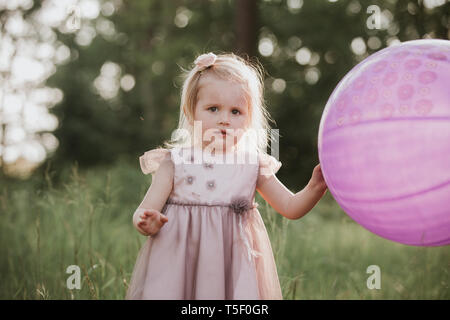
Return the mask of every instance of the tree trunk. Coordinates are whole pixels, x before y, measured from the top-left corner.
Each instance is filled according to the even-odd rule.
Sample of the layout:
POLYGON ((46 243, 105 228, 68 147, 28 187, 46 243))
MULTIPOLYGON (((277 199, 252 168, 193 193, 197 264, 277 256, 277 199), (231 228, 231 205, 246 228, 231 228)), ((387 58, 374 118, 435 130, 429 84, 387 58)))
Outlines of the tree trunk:
POLYGON ((243 57, 247 55, 251 57, 256 54, 257 40, 257 32, 258 28, 257 23, 257 0, 236 0, 235 11, 235 28, 236 36, 235 53, 243 57))

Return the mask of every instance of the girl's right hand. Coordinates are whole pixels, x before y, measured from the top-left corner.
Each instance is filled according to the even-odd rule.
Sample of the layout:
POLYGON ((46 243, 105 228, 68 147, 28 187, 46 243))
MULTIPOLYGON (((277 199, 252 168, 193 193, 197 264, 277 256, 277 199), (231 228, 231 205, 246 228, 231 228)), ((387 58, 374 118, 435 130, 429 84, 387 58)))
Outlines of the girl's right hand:
POLYGON ((160 229, 168 220, 168 218, 157 210, 146 210, 139 215, 139 221, 137 225, 147 236, 151 236, 156 234, 160 229))

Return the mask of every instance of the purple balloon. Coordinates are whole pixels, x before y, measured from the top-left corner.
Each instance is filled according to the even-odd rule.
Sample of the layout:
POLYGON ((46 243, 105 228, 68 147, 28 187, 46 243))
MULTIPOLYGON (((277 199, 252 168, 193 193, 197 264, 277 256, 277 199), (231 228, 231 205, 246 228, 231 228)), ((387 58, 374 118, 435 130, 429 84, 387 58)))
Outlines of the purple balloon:
POLYGON ((384 238, 407 245, 424 246, 450 245, 450 40, 427 39, 410 41, 378 51, 355 66, 339 83, 331 95, 324 110, 320 124, 318 140, 318 150, 322 171, 329 190, 342 209, 354 220, 368 230, 384 238))

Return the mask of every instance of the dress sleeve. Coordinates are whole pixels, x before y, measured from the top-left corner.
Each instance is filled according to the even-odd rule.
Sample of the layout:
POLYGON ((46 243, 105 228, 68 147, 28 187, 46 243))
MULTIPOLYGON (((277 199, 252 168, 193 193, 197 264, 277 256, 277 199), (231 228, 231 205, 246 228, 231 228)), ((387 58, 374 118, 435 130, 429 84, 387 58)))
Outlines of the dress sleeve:
POLYGON ((153 149, 145 152, 144 154, 139 157, 140 166, 143 173, 147 174, 151 173, 152 174, 156 172, 160 165, 164 160, 170 160, 170 150, 163 148, 156 148, 158 149, 153 149))
POLYGON ((259 156, 259 174, 264 176, 268 178, 269 177, 273 174, 277 173, 282 164, 281 162, 274 157, 270 155, 264 153, 260 153, 259 156))

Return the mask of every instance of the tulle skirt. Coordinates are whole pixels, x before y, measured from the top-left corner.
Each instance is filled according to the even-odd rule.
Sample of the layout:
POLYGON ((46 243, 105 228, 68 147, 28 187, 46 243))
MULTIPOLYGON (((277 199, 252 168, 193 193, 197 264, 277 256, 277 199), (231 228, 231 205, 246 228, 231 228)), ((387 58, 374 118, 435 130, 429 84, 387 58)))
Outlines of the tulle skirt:
POLYGON ((161 212, 167 216, 168 221, 155 236, 149 237, 139 251, 125 299, 178 300, 253 300, 282 299, 282 295, 272 248, 265 226, 258 209, 254 208, 239 215, 226 206, 214 206, 167 203, 161 212))

